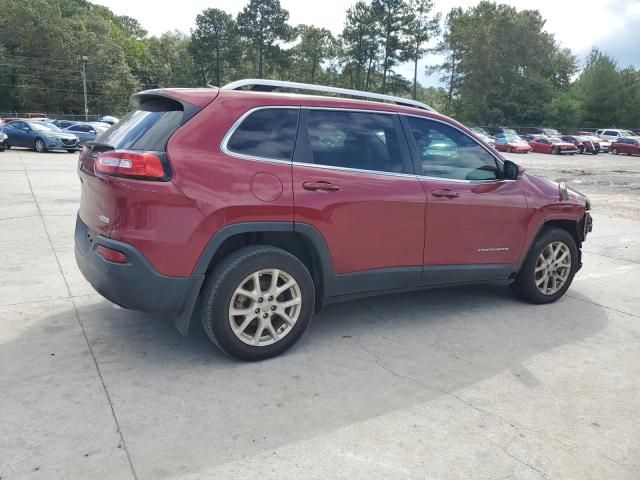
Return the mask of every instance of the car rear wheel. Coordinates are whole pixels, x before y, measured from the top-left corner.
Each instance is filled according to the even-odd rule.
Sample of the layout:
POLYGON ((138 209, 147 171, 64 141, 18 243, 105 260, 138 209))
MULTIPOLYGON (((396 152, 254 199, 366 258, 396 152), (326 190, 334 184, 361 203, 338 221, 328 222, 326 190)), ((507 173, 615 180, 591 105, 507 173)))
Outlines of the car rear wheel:
POLYGON ((578 268, 578 250, 574 238, 565 230, 551 227, 544 229, 532 247, 520 271, 511 285, 512 291, 520 298, 533 304, 544 304, 553 302, 562 297, 569 287, 578 268))
POLYGON ((617 148, 613 148, 611 151, 611 153, 615 154, 613 155, 618 155, 618 150, 617 148))
POLYGON ((222 351, 239 359, 253 361, 266 359, 281 354, 293 345, 305 331, 311 319, 315 302, 315 292, 310 273, 300 260, 286 251, 270 246, 253 246, 243 248, 229 255, 210 273, 202 291, 201 321, 207 335, 222 351))
POLYGON ((42 153, 46 152, 46 147, 43 140, 40 138, 36 138, 35 142, 34 143, 34 148, 37 152, 42 153))
POLYGON ((558 147, 554 147, 552 150, 552 154, 556 154, 556 155, 560 154, 560 149, 558 147))

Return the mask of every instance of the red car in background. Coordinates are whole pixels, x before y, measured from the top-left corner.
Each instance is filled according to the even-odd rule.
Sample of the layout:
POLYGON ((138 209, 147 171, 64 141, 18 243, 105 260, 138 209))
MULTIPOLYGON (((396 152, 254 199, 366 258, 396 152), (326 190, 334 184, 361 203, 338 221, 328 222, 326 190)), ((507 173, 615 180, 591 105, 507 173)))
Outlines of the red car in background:
POLYGON ((579 152, 579 149, 572 143, 565 142, 558 138, 551 137, 551 138, 541 136, 530 141, 529 144, 533 149, 533 151, 537 153, 558 154, 574 154, 579 152))
POLYGON ((629 155, 640 155, 640 140, 637 138, 619 138, 611 144, 610 148, 610 152, 617 155, 617 154, 622 153, 629 155))
POLYGON ((498 151, 520 153, 528 153, 533 149, 526 140, 517 135, 505 135, 496 137, 495 143, 495 147, 498 151))
POLYGON ((564 142, 571 143, 577 148, 581 154, 585 153, 597 154, 600 150, 600 142, 593 140, 586 136, 570 135, 564 135, 559 138, 564 142))

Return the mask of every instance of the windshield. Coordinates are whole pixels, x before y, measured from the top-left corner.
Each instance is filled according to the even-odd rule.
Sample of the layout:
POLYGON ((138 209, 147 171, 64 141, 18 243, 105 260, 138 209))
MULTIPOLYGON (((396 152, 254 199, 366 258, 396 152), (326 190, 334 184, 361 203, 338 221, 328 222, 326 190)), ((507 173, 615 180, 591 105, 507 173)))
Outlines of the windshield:
POLYGON ((551 143, 555 144, 564 143, 561 139, 557 138, 550 138, 548 139, 551 143))
POLYGON ((473 131, 478 134, 486 136, 490 136, 488 134, 483 128, 479 127, 472 127, 472 131, 473 131))
POLYGON ((620 133, 623 135, 621 136, 631 137, 636 136, 634 132, 630 131, 622 130, 620 133))
POLYGON ((513 135, 509 134, 511 135, 506 135, 506 141, 509 142, 514 142, 516 143, 525 141, 522 138, 517 135, 513 135))
POLYGON ((33 130, 40 131, 61 131, 55 125, 37 122, 30 122, 29 125, 33 130))
POLYGON ((516 135, 517 137, 517 133, 515 130, 507 128, 504 128, 502 132, 503 134, 508 135, 516 135))

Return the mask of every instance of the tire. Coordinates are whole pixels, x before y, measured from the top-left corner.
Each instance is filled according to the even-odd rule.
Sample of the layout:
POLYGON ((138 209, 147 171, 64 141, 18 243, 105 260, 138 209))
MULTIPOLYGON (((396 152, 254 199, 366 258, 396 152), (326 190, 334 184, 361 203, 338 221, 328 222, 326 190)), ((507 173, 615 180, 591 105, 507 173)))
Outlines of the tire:
POLYGON ((34 142, 34 149, 39 153, 45 153, 47 150, 43 140, 40 138, 36 138, 34 142))
POLYGON ((507 151, 508 153, 512 153, 512 147, 507 147, 507 151))
POLYGON ((618 155, 618 151, 617 148, 613 148, 611 151, 612 154, 617 155, 618 155))
POLYGON ((580 154, 584 154, 585 150, 585 148, 586 147, 583 146, 579 147, 579 152, 580 154))
MULTIPOLYGON (((530 303, 537 304, 545 304, 554 302, 564 295, 570 286, 578 268, 578 250, 574 238, 565 230, 553 227, 544 227, 541 233, 532 246, 515 280, 511 285, 511 289, 517 297, 530 303), (556 281, 546 283, 547 270, 541 260, 543 252, 548 253, 549 247, 554 248, 560 244, 564 245, 570 254, 569 263, 564 263, 553 271, 560 276, 564 275, 566 270, 566 278, 559 288, 552 291, 557 285, 556 281), (541 271, 536 271, 541 266, 545 269, 541 271), (539 282, 542 282, 541 288, 537 287, 539 282), (542 290, 547 290, 544 294, 542 290)), ((562 255, 564 251, 560 250, 558 255, 562 255)))
POLYGON ((74 153, 77 151, 74 149, 67 149, 66 151, 69 153, 74 153))
POLYGON ((552 154, 559 155, 560 153, 560 152, 559 148, 556 147, 552 149, 552 154))
POLYGON ((250 246, 238 250, 223 259, 208 276, 201 293, 201 323, 210 340, 228 355, 247 361, 258 361, 279 355, 288 349, 301 337, 311 320, 315 303, 315 287, 309 271, 298 258, 281 249, 269 246, 250 246), (295 285, 274 296, 268 296, 276 268, 278 272, 276 285, 281 287, 293 280, 295 285), (282 311, 294 322, 286 322, 279 316, 280 304, 297 300, 301 303, 286 307, 282 311), (230 316, 232 301, 238 311, 247 311, 246 315, 230 316), (256 291, 255 283, 252 279, 255 274, 259 274, 260 293, 256 291), (242 286, 248 294, 254 294, 253 299, 238 292, 242 286), (262 328, 261 332, 256 343, 257 331, 262 328), (248 291, 250 284, 253 291, 248 291))

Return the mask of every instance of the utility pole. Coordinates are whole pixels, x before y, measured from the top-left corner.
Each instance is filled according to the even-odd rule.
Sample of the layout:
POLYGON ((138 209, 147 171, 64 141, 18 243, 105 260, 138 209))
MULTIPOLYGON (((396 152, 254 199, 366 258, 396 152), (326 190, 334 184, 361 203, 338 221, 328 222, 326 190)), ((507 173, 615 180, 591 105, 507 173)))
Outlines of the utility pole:
POLYGON ((88 56, 78 56, 78 60, 80 64, 81 70, 82 81, 83 83, 84 101, 85 121, 89 122, 88 121, 88 109, 87 94, 86 71, 86 64, 88 60, 88 56))

